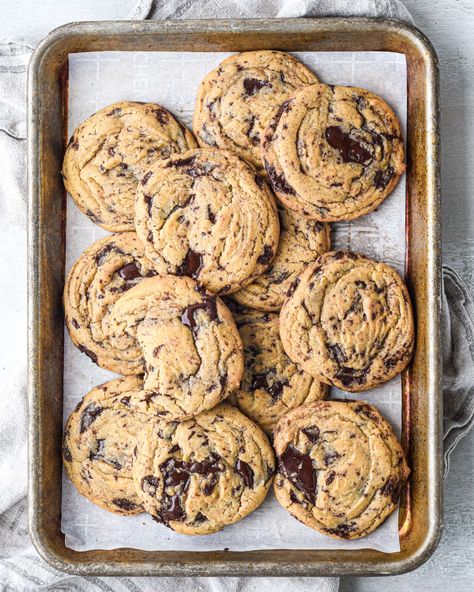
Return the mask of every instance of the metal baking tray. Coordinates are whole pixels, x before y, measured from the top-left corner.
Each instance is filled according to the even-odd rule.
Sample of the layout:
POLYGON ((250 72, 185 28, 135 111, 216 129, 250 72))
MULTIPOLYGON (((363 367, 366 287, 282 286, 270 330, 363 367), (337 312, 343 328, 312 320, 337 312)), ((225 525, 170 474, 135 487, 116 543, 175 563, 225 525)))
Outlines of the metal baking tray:
POLYGON ((416 568, 432 554, 439 540, 442 522, 442 428, 440 315, 441 264, 440 241, 438 88, 438 67, 436 55, 428 39, 416 28, 397 20, 324 18, 318 19, 158 21, 132 22, 97 22, 68 24, 53 31, 39 44, 30 61, 28 87, 29 285, 29 526, 32 539, 41 556, 55 568, 80 575, 246 575, 297 576, 395 574, 416 568), (290 51, 392 51, 406 54, 408 71, 407 192, 407 282, 416 308, 417 342, 414 358, 404 377, 403 400, 403 441, 412 471, 400 514, 401 552, 388 554, 372 550, 264 550, 249 552, 225 552, 145 551, 131 549, 76 551, 66 548, 61 530, 61 459, 64 325, 62 301, 65 267, 65 224, 66 200, 60 172, 66 138, 68 53, 108 50, 135 51, 241 51, 257 49, 276 49, 290 51))

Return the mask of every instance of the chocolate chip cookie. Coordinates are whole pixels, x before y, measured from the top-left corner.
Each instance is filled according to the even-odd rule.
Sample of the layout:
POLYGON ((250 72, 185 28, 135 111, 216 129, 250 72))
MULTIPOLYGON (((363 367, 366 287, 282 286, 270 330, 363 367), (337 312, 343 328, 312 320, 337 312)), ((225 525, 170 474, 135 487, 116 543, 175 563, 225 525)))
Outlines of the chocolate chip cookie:
POLYGON ((361 401, 320 401, 293 409, 280 420, 275 431, 274 446, 277 457, 277 472, 274 483, 276 498, 285 509, 302 523, 322 533, 337 539, 355 539, 365 536, 377 528, 397 506, 398 498, 409 474, 403 451, 390 426, 375 407, 361 401))
POLYGON ((74 132, 66 150, 62 171, 66 188, 80 209, 94 222, 107 230, 120 232, 134 229, 134 203, 137 186, 144 172, 155 161, 198 146, 192 134, 165 109, 157 104, 122 101, 101 109, 80 125, 74 132))
POLYGON ((266 131, 262 141, 262 156, 269 179, 277 196, 288 207, 307 217, 323 221, 351 220, 367 214, 380 205, 396 185, 400 176, 405 171, 403 142, 399 123, 392 109, 378 96, 362 88, 316 84, 299 90, 282 104, 266 131))
POLYGON ((255 510, 264 500, 273 477, 275 465, 273 451, 264 433, 238 410, 226 404, 222 404, 185 422, 158 422, 150 426, 139 441, 133 471, 135 486, 144 508, 158 521, 183 534, 209 534, 220 530, 225 526, 236 522, 255 510))
POLYGON ((279 335, 279 319, 277 314, 257 311, 234 306, 231 309, 242 339, 244 350, 244 372, 239 390, 235 392, 234 399, 240 409, 270 436, 279 418, 289 410, 302 404, 325 398, 327 394, 327 386, 319 382, 291 361, 285 353, 279 335))
POLYGON ((280 225, 280 239, 276 254, 270 267, 253 282, 232 295, 235 300, 245 306, 266 311, 279 311, 282 306, 289 288, 298 275, 311 263, 330 248, 330 234, 328 225, 317 221, 308 219, 290 210, 280 207, 279 211, 280 225))
POLYGON ((118 339, 137 339, 145 361, 145 380, 143 392, 139 398, 134 398, 134 405, 143 412, 155 414, 166 420, 184 420, 213 407, 239 386, 243 370, 242 343, 230 311, 219 298, 207 292, 191 278, 167 275, 143 280, 119 298, 111 311, 108 328, 109 334, 118 339))
POLYGON ((138 435, 143 432, 149 417, 131 409, 130 400, 142 387, 142 377, 130 376, 108 382, 95 388, 86 395, 70 415, 65 428, 63 446, 63 461, 69 477, 80 493, 97 505, 116 514, 136 514, 143 511, 140 500, 135 491, 132 475, 133 452, 138 435))
POLYGON ((278 246, 279 226, 276 206, 270 189, 254 169, 237 156, 229 152, 210 149, 199 149, 176 155, 156 163, 145 174, 139 188, 136 203, 136 227, 139 238, 143 241, 146 253, 160 274, 167 273, 192 277, 212 293, 231 293, 251 282, 271 264, 278 246))
POLYGON ((284 348, 289 357, 317 379, 350 392, 363 391, 390 380, 407 366, 412 354, 414 343, 414 323, 411 303, 406 286, 396 271, 386 264, 370 260, 351 252, 340 251, 323 254, 318 261, 306 269, 293 284, 280 315, 280 332, 284 348))
POLYGON ((318 82, 316 76, 296 59, 286 53, 265 50, 240 53, 225 59, 218 68, 208 74, 199 86, 193 122, 193 128, 200 145, 229 149, 253 164, 259 170, 263 169, 259 147, 264 131, 273 115, 283 101, 297 89, 318 82))
POLYGON ((66 324, 72 340, 77 347, 101 367, 126 375, 144 373, 144 364, 141 351, 133 337, 123 335, 117 338, 107 335, 105 329, 112 306, 121 295, 135 285, 145 277, 156 275, 151 262, 145 257, 143 245, 134 232, 128 232, 109 236, 96 242, 81 255, 70 271, 65 284, 64 299, 66 324))

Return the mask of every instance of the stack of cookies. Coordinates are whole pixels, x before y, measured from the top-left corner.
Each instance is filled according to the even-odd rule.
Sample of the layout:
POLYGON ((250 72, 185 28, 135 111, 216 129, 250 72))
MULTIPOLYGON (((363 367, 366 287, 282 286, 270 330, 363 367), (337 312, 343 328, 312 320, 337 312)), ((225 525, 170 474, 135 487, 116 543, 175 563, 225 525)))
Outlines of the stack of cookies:
POLYGON ((209 534, 241 519, 261 505, 273 481, 279 503, 303 523, 334 538, 357 538, 372 532, 393 510, 409 473, 403 452, 388 423, 375 408, 361 401, 326 400, 330 384, 350 392, 364 391, 389 380, 406 367, 414 349, 414 322, 408 291, 398 274, 387 265, 350 252, 330 250, 329 222, 355 219, 375 209, 391 192, 405 168, 403 142, 397 117, 384 101, 365 89, 324 85, 300 61, 277 51, 255 51, 231 56, 205 77, 199 88, 193 123, 195 136, 160 105, 123 101, 100 110, 76 129, 66 149, 63 170, 64 184, 78 206, 94 223, 114 233, 88 247, 70 270, 64 292, 66 324, 73 343, 95 363, 124 376, 92 389, 71 413, 64 432, 63 459, 70 478, 82 495, 111 512, 126 515, 147 511, 156 520, 183 534, 209 534))

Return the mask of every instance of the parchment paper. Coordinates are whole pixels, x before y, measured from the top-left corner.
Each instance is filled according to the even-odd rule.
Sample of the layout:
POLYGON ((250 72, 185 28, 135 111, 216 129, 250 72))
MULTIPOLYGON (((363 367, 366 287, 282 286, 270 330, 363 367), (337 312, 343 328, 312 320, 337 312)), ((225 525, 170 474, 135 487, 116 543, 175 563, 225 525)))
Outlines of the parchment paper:
MULTIPOLYGON (((214 550, 227 548, 234 551, 266 549, 344 549, 371 548, 386 552, 399 551, 398 512, 394 513, 381 527, 365 538, 354 541, 336 541, 305 527, 287 513, 276 501, 271 491, 260 508, 248 517, 216 534, 198 537, 180 535, 155 522, 146 514, 130 517, 114 516, 80 496, 64 474, 62 500, 62 531, 65 535, 66 546, 75 550, 104 549, 127 547, 149 550, 214 550)), ((190 127, 197 88, 203 77, 229 54, 220 53, 122 52, 99 52, 69 55, 69 136, 79 123, 104 106, 122 99, 156 102, 164 106, 190 127)), ((406 125, 406 64, 404 55, 386 52, 303 52, 294 54, 313 70, 321 80, 328 83, 366 87, 383 97, 394 109, 400 119, 404 133, 406 125)), ((405 181, 403 177, 394 192, 375 212, 356 221, 332 225, 332 243, 335 248, 347 248, 393 265, 403 276, 405 256, 405 181)), ((93 387, 117 376, 111 372, 99 368, 73 346, 66 331, 64 378, 64 420, 82 397, 93 387)), ((79 256, 92 242, 108 234, 93 223, 79 211, 72 199, 67 197, 67 272, 79 256)), ((399 376, 383 386, 355 396, 332 389, 332 396, 363 399, 375 403, 399 434, 401 423, 401 384, 399 376)))

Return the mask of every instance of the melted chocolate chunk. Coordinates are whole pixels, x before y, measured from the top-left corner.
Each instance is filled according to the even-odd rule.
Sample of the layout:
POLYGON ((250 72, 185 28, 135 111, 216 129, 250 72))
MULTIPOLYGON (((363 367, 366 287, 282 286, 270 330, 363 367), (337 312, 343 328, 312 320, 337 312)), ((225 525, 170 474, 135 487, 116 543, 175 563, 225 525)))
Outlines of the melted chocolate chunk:
POLYGON ((153 171, 148 171, 143 177, 141 181, 141 185, 145 185, 151 177, 153 173, 151 172, 153 171))
POLYGON ((155 108, 154 110, 153 108, 153 112, 158 121, 162 124, 166 124, 168 122, 169 116, 168 118, 168 113, 163 109, 159 108, 155 108))
POLYGON ((95 451, 90 451, 89 455, 89 459, 92 460, 100 460, 104 458, 105 440, 103 439, 97 439, 97 447, 95 451))
POLYGON ((324 457, 324 461, 326 465, 329 465, 336 461, 339 457, 340 459, 340 454, 335 451, 331 452, 329 452, 325 453, 324 457))
POLYGON ((287 297, 291 297, 300 283, 300 279, 298 278, 295 279, 295 280, 290 286, 287 292, 287 297))
POLYGON ((259 174, 255 175, 255 181, 259 188, 262 189, 263 189, 265 185, 265 181, 264 180, 259 174))
POLYGON ((149 475, 142 478, 141 485, 142 490, 150 495, 155 496, 159 485, 159 481, 154 475, 149 475))
POLYGON ((183 324, 190 327, 193 332, 197 329, 197 325, 194 317, 194 313, 198 310, 205 310, 209 315, 211 321, 217 320, 218 316, 215 296, 205 294, 203 297, 203 302, 190 305, 186 308, 181 317, 181 320, 183 324))
POLYGON ((131 511, 136 509, 138 505, 134 503, 127 499, 121 498, 116 498, 111 501, 116 505, 116 506, 125 511, 131 511))
POLYGON ((258 374, 253 374, 252 379, 249 389, 252 392, 260 388, 266 391, 275 399, 281 396, 284 387, 288 385, 289 383, 288 379, 278 380, 280 379, 275 379, 271 385, 269 382, 267 373, 262 373, 258 374))
POLYGON ((127 264, 118 270, 118 274, 123 280, 128 281, 135 279, 139 277, 142 277, 137 265, 135 261, 127 264))
POLYGON ((194 520, 195 523, 202 523, 206 521, 207 521, 207 517, 205 516, 200 512, 198 512, 194 520))
POLYGON ((333 482, 336 475, 335 471, 329 471, 327 476, 326 479, 326 485, 330 485, 333 482))
POLYGON ((250 465, 243 460, 239 459, 235 465, 235 469, 238 474, 242 476, 243 479, 246 486, 250 488, 253 487, 254 481, 254 472, 250 465))
POLYGON ((185 515, 180 503, 180 495, 187 490, 190 478, 192 474, 198 474, 208 478, 203 487, 203 491, 204 495, 210 495, 212 492, 218 480, 217 473, 222 472, 224 469, 220 462, 221 458, 216 454, 211 454, 209 458, 203 461, 187 462, 171 458, 160 465, 160 469, 163 475, 164 487, 162 498, 162 509, 160 513, 160 517, 165 524, 171 520, 178 521, 185 519, 185 515), (175 493, 171 496, 166 493, 167 487, 172 487, 175 493))
POLYGON ((188 166, 193 164, 195 160, 196 156, 194 156, 194 155, 184 159, 178 159, 171 162, 166 166, 171 167, 179 168, 188 166))
POLYGON ((78 329, 80 325, 79 324, 74 318, 73 320, 72 318, 71 323, 76 329, 78 329))
POLYGON ((367 370, 359 370, 344 366, 341 366, 336 376, 341 382, 344 386, 348 387, 364 383, 366 378, 367 370))
POLYGON ((265 161, 265 168, 267 172, 270 181, 275 191, 285 194, 291 195, 295 195, 297 193, 292 186, 288 184, 283 173, 277 174, 274 166, 265 161))
POLYGON ((186 516, 184 511, 181 506, 180 501, 179 495, 175 495, 171 496, 165 496, 165 499, 163 501, 163 506, 160 513, 160 517, 166 525, 171 521, 183 521, 186 516))
POLYGON ((95 259, 98 266, 102 265, 106 259, 108 254, 111 252, 115 252, 120 255, 121 254, 125 254, 113 244, 108 244, 104 247, 96 254, 95 259))
POLYGON ((266 245, 265 245, 263 254, 258 257, 257 259, 257 263, 264 265, 269 263, 272 259, 274 254, 273 250, 270 246, 266 245))
POLYGON ((280 472, 285 475, 294 486, 305 494, 305 496, 313 505, 315 502, 315 496, 317 485, 317 477, 316 472, 313 467, 312 460, 309 455, 302 453, 291 444, 289 444, 284 452, 278 459, 278 467, 280 472))
POLYGON ((67 434, 66 433, 64 434, 63 445, 62 449, 63 459, 67 462, 72 462, 72 455, 69 448, 66 443, 66 438, 67 434))
POLYGON ((380 190, 385 188, 394 176, 395 172, 393 167, 389 167, 384 171, 377 171, 374 176, 374 184, 376 188, 380 190))
POLYGON ((85 346, 80 345, 79 344, 78 349, 89 357, 93 362, 97 364, 98 363, 98 359, 96 354, 85 347, 85 346))
POLYGON ((351 138, 349 134, 343 131, 341 127, 337 126, 331 126, 326 129, 325 136, 328 143, 334 148, 338 150, 341 154, 344 162, 352 162, 360 164, 367 165, 373 160, 372 154, 357 141, 351 138))
POLYGON ((346 356, 342 350, 339 345, 335 344, 333 345, 328 345, 328 349, 331 359, 336 361, 339 363, 343 363, 347 361, 347 357, 346 356))
POLYGON ((79 146, 79 144, 76 137, 73 135, 72 135, 69 140, 67 147, 70 147, 75 150, 78 150, 79 146))
POLYGON ((89 209, 86 211, 86 215, 94 222, 98 224, 100 224, 102 220, 89 209))
POLYGON ((290 500, 292 503, 296 503, 300 504, 300 502, 299 500, 293 491, 294 490, 290 490, 290 500))
POLYGON ((209 221, 213 224, 214 224, 216 219, 214 214, 211 209, 209 205, 207 207, 207 212, 209 221))
POLYGON ((393 477, 389 477, 386 483, 381 487, 380 491, 382 494, 391 498, 392 503, 396 504, 398 501, 402 486, 402 483, 393 477))
POLYGON ((247 78, 243 80, 243 84, 245 91, 245 96, 253 96, 263 88, 265 87, 272 88, 272 86, 269 82, 265 80, 261 80, 253 78, 247 78))
POLYGON ((120 399, 120 401, 121 403, 126 406, 130 406, 130 402, 131 398, 130 396, 125 396, 120 399))
POLYGON ((325 532, 337 536, 341 538, 349 538, 352 531, 354 531, 354 525, 345 523, 343 523, 334 528, 325 529, 325 532))
POLYGON ((365 282, 361 280, 357 280, 354 282, 356 286, 360 288, 365 289, 367 286, 365 282))
POLYGON ((189 249, 186 256, 177 270, 177 275, 185 275, 196 279, 199 275, 204 263, 202 255, 196 252, 191 249, 189 249))
POLYGON ((117 107, 115 108, 107 114, 108 117, 113 116, 118 116, 122 113, 122 109, 117 107))
POLYGON ((319 439, 320 435, 320 431, 318 427, 316 426, 310 426, 307 428, 305 428, 301 430, 308 438, 312 443, 316 443, 319 439))
POLYGON ((81 417, 80 426, 80 432, 81 434, 87 430, 96 419, 103 411, 103 407, 99 406, 94 403, 90 403, 84 410, 81 417))

